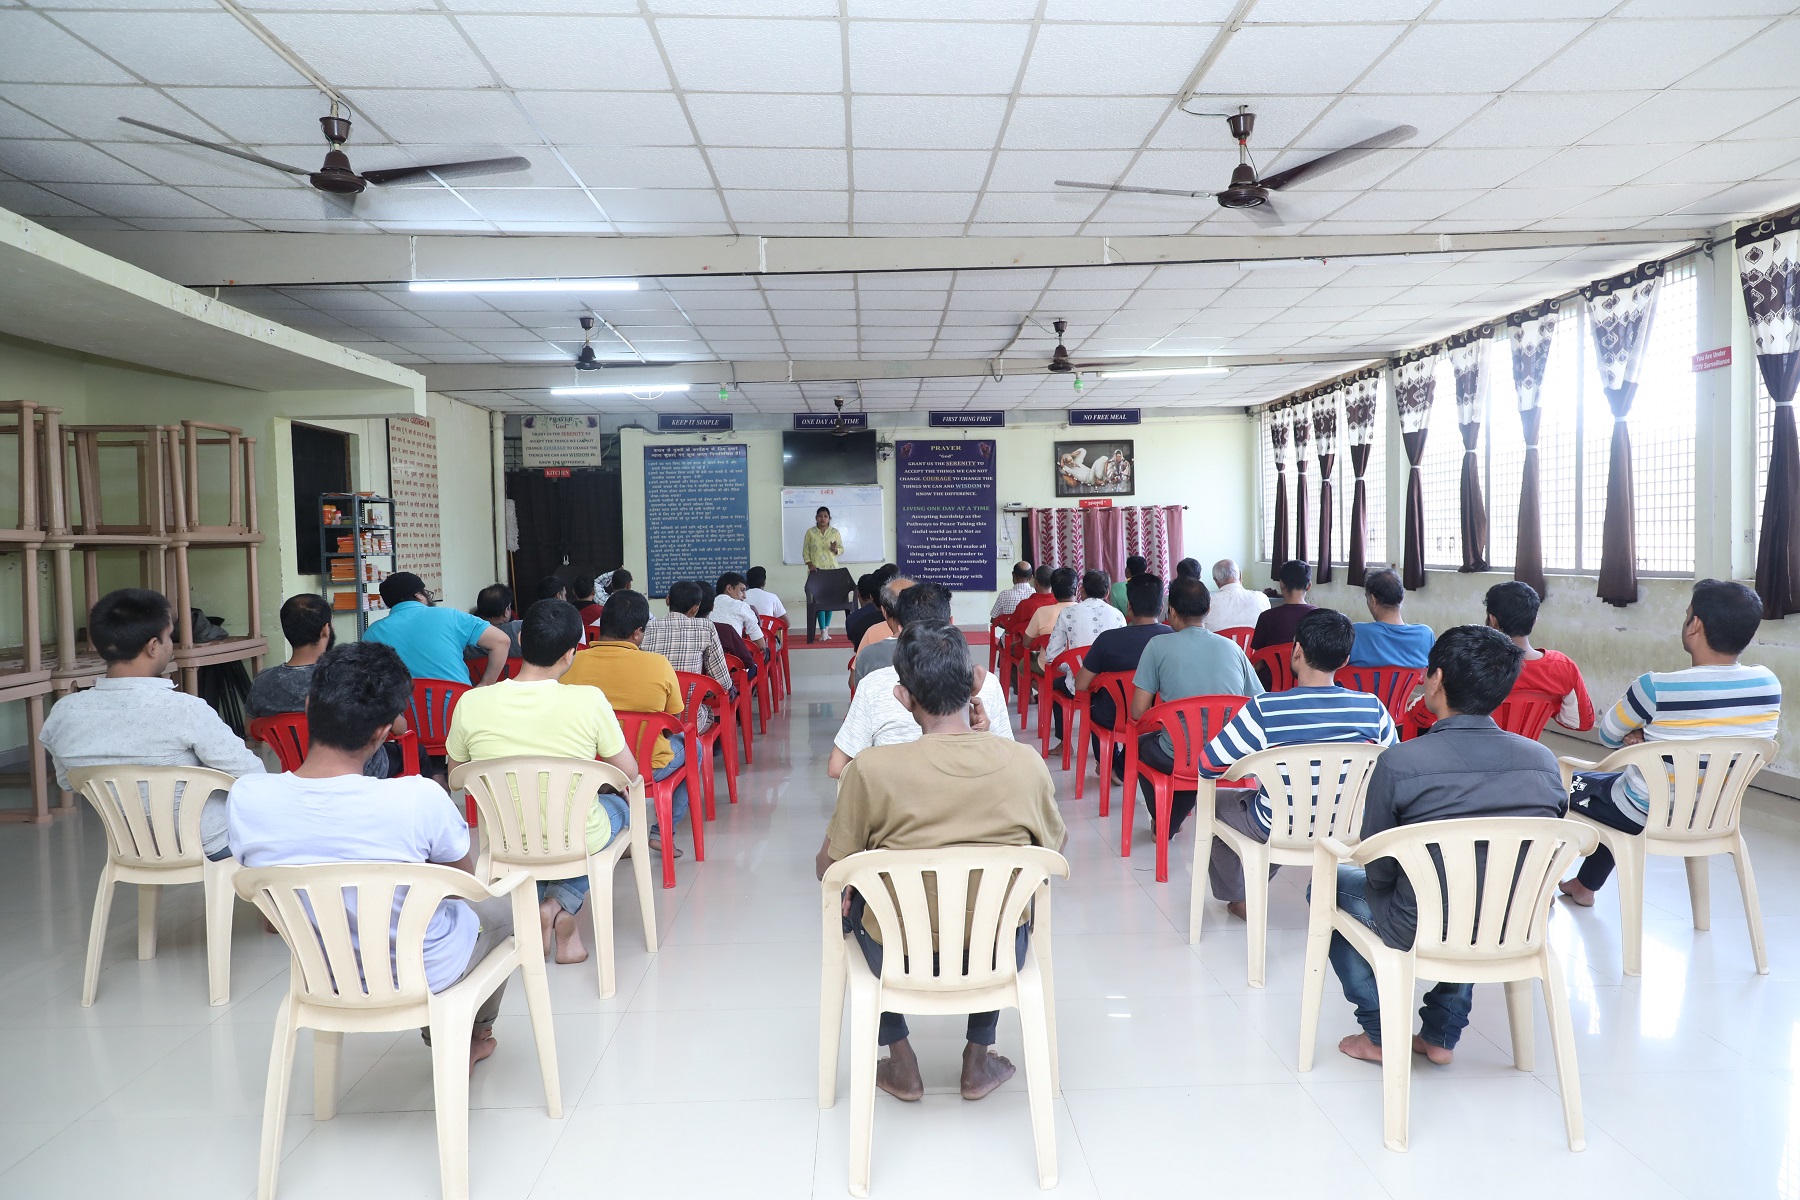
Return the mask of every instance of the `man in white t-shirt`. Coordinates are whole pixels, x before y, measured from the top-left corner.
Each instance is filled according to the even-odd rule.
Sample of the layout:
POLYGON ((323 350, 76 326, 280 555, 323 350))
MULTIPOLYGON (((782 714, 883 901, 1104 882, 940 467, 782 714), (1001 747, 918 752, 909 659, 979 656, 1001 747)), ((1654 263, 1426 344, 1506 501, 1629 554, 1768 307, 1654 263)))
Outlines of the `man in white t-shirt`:
POLYGON ((711 618, 715 623, 733 627, 746 642, 754 645, 759 652, 767 652, 756 610, 746 601, 747 587, 745 577, 737 572, 727 572, 718 577, 711 618))
MULTIPOLYGON (((346 862, 435 863, 471 870, 474 860, 466 819, 441 786, 426 778, 369 779, 361 766, 388 736, 390 726, 411 701, 411 677, 392 647, 372 641, 340 645, 323 656, 314 669, 307 702, 310 742, 307 758, 294 773, 240 776, 228 797, 229 828, 234 855, 245 867, 346 862)), ((512 933, 511 899, 502 897, 473 904, 454 898, 444 900, 426 928, 424 961, 427 985, 436 993, 456 984, 512 933)), ((503 984, 477 1010, 471 1037, 470 1066, 490 1055, 496 1047, 491 1028, 501 1003, 503 984)))
POLYGON ((777 594, 767 589, 767 570, 760 566, 753 566, 745 573, 746 587, 745 599, 759 616, 786 619, 787 613, 784 603, 777 594))
POLYGON ((1215 584, 1210 600, 1210 607, 1203 624, 1204 628, 1214 633, 1233 628, 1254 628, 1260 615, 1270 608, 1269 598, 1261 592, 1247 589, 1242 585, 1239 567, 1233 560, 1223 559, 1212 565, 1211 573, 1215 584))

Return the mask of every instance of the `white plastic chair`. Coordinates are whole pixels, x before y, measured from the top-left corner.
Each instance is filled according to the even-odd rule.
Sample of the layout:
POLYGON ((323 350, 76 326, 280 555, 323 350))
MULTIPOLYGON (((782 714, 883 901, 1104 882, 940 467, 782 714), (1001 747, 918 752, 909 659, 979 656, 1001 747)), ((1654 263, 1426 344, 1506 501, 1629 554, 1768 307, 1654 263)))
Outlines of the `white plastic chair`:
POLYGON ((952 1015, 1017 1007, 1023 1032, 1026 1081, 1041 1189, 1057 1186, 1053 1097, 1059 1095, 1051 957, 1050 878, 1068 878, 1068 864, 1059 853, 1041 847, 959 846, 927 850, 859 852, 833 864, 822 879, 823 943, 819 1095, 820 1109, 833 1108, 845 990, 849 989, 851 1018, 851 1127, 848 1187, 858 1198, 869 1195, 879 1015, 883 1011, 952 1015), (879 978, 871 971, 853 935, 842 930, 843 889, 855 887, 878 924, 887 950, 879 978), (1034 927, 1024 965, 1019 967, 1014 949, 1016 930, 1028 907, 1033 907, 1034 927), (927 874, 935 879, 935 911, 970 914, 968 919, 941 922, 934 940, 927 874), (900 947, 919 947, 919 954, 901 953, 900 947), (936 961, 922 949, 934 944, 936 961))
POLYGON ((616 991, 612 883, 614 871, 626 847, 630 845, 647 952, 657 951, 656 924, 643 781, 629 779, 614 766, 593 760, 532 756, 514 756, 463 764, 450 771, 451 791, 466 790, 474 799, 478 811, 481 849, 477 872, 483 878, 493 878, 496 868, 527 871, 536 882, 587 876, 590 886, 586 905, 592 920, 601 998, 611 998, 616 991), (601 786, 610 786, 626 797, 629 813, 628 829, 591 857, 586 850, 586 824, 601 786), (521 801, 529 793, 537 803, 521 801))
POLYGON ((1559 879, 1575 855, 1592 851, 1596 839, 1587 824, 1554 818, 1493 817, 1428 822, 1385 830, 1353 848, 1324 837, 1315 846, 1298 1058, 1299 1072, 1311 1071, 1331 937, 1338 932, 1371 964, 1377 981, 1383 1038, 1384 1145, 1395 1152, 1407 1150, 1415 978, 1454 983, 1503 983, 1517 1069, 1530 1072, 1534 1066, 1530 980, 1540 980, 1548 1014, 1570 1151, 1585 1149, 1579 1080, 1568 1000, 1555 952, 1549 947, 1546 926, 1559 879), (1389 856, 1397 860, 1417 895, 1418 931, 1411 951, 1390 948, 1373 929, 1336 907, 1338 864, 1363 865, 1389 856))
POLYGON ((154 958, 157 940, 156 921, 161 887, 195 882, 203 885, 210 1005, 221 1006, 229 1001, 234 860, 208 861, 202 851, 199 827, 203 805, 212 791, 231 789, 233 776, 204 767, 116 765, 69 770, 69 784, 92 804, 105 825, 109 852, 100 877, 90 930, 82 999, 84 1008, 94 1004, 114 889, 121 882, 138 886, 138 959, 154 958))
POLYGON ((1649 792, 1649 820, 1641 836, 1614 829, 1572 811, 1570 815, 1593 828, 1615 858, 1621 916, 1623 973, 1642 975, 1644 878, 1647 855, 1684 859, 1694 928, 1710 930, 1708 856, 1729 853, 1735 862, 1757 974, 1769 974, 1761 912, 1747 847, 1739 825, 1743 797, 1762 768, 1776 757, 1777 747, 1773 740, 1740 738, 1649 741, 1617 750, 1598 763, 1559 757, 1566 792, 1575 771, 1615 772, 1636 765, 1649 792))
POLYGON ((1272 817, 1270 840, 1263 844, 1218 820, 1214 807, 1215 781, 1203 780, 1196 799, 1211 822, 1211 837, 1195 837, 1189 936, 1190 946, 1199 942, 1212 836, 1222 839, 1239 857, 1244 873, 1248 935, 1248 982, 1251 987, 1264 987, 1270 865, 1311 866, 1315 839, 1328 836, 1350 846, 1358 840, 1366 787, 1383 747, 1357 743, 1289 744, 1248 755, 1222 777, 1226 782, 1255 777, 1267 795, 1272 817))
POLYGON ((430 1027, 441 1186, 443 1200, 468 1200, 469 1042, 476 1010, 516 969, 521 972, 550 1118, 563 1116, 545 967, 538 949, 536 902, 527 872, 513 872, 487 885, 457 868, 429 864, 356 862, 240 869, 235 883, 239 894, 257 905, 289 946, 292 955, 289 991, 277 1012, 264 1107, 257 1196, 271 1200, 275 1193, 298 1029, 314 1030, 314 1120, 334 1118, 343 1035, 347 1032, 387 1032, 430 1027), (506 938, 459 982, 435 994, 428 989, 424 964, 424 940, 431 917, 446 898, 480 901, 510 893, 516 935, 506 938), (373 960, 392 969, 363 970, 373 960), (384 948, 367 956, 364 947, 384 948))

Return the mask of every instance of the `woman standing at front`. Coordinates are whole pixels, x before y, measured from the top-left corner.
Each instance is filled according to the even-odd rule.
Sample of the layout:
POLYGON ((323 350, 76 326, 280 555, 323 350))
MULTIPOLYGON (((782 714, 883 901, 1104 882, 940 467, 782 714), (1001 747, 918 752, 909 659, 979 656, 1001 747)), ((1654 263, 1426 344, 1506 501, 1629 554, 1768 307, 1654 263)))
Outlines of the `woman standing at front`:
MULTIPOLYGON (((831 513, 828 507, 820 506, 815 513, 815 526, 807 530, 803 540, 802 556, 809 573, 818 570, 838 570, 837 556, 843 552, 842 535, 831 525, 831 513)), ((829 622, 831 613, 827 611, 818 614, 821 637, 829 641, 829 622)))

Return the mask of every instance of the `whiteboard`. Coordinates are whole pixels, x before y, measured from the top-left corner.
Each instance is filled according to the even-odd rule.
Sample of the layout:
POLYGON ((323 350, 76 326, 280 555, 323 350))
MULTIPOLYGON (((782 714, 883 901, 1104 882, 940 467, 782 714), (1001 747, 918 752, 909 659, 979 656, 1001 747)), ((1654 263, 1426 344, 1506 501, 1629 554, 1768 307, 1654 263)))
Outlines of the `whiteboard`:
POLYGON ((813 526, 817 508, 823 505, 831 510, 833 525, 843 537, 845 551, 838 556, 840 564, 879 564, 885 561, 885 520, 882 488, 875 486, 856 487, 782 488, 782 561, 787 564, 802 564, 802 545, 806 530, 813 526))

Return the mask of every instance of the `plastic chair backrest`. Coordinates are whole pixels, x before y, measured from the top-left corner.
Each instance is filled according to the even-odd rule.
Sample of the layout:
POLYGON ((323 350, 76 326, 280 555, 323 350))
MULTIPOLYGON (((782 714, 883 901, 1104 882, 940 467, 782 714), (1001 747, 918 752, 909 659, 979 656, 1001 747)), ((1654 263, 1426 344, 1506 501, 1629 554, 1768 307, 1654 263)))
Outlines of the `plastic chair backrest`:
POLYGON ((1252 667, 1268 677, 1268 690, 1277 692, 1289 690, 1295 686, 1295 677, 1292 666, 1293 643, 1289 642, 1266 646, 1247 653, 1252 667))
POLYGON ((652 754, 659 736, 665 734, 677 737, 686 731, 681 718, 664 713, 651 713, 616 710, 615 714, 625 735, 627 742, 647 779, 652 754))
POLYGON ((1203 695, 1153 704, 1137 722, 1137 733, 1142 734, 1163 730, 1167 734, 1173 750, 1174 776, 1179 779, 1196 779, 1199 752, 1237 713, 1247 702, 1247 697, 1232 695, 1203 695))
MULTIPOLYGON (((699 706, 704 705, 712 709, 716 717, 722 714, 730 703, 725 691, 716 680, 705 674, 677 671, 676 676, 684 700, 684 710, 681 716, 684 724, 693 725, 697 723, 699 706)), ((716 722, 708 731, 709 735, 720 726, 716 722)))
POLYGON ((204 860, 199 829, 203 805, 213 791, 230 789, 235 778, 223 772, 199 766, 114 765, 71 769, 68 773, 71 788, 84 796, 98 812, 106 828, 111 860, 119 865, 153 869, 169 869, 200 866, 204 860))
POLYGON ((434 753, 442 754, 448 737, 454 707, 460 696, 471 689, 471 685, 443 680, 416 678, 413 682, 413 700, 409 710, 409 728, 417 734, 422 748, 434 753))
POLYGON ((1070 678, 1082 668, 1082 663, 1087 647, 1077 647, 1064 652, 1055 659, 1047 673, 1053 680, 1062 673, 1062 669, 1067 667, 1070 678))
POLYGON ((764 636, 765 642, 784 636, 787 629, 787 623, 782 618, 766 615, 758 614, 758 624, 764 636))
POLYGON ((1346 844, 1354 844, 1360 836, 1363 804, 1369 779, 1384 747, 1366 743, 1286 744, 1244 756, 1221 778, 1230 782, 1254 776, 1266 795, 1271 814, 1271 831, 1268 843, 1272 849, 1303 850, 1318 838, 1331 837, 1346 844))
POLYGON ((1421 957, 1459 961, 1530 956, 1543 950, 1549 914, 1557 887, 1576 855, 1594 846, 1597 835, 1580 822, 1564 818, 1489 817, 1448 820, 1401 826, 1375 834, 1361 843, 1352 857, 1360 864, 1391 856, 1406 874, 1416 896, 1418 918, 1414 952, 1421 957))
POLYGON ((1778 748, 1773 740, 1729 737, 1654 741, 1614 751, 1599 766, 1609 772, 1637 766, 1649 798, 1649 814, 1645 834, 1663 841, 1707 840, 1736 832, 1744 794, 1762 768, 1775 757, 1778 748))
POLYGON ((1235 642, 1248 654, 1255 631, 1253 627, 1231 627, 1215 631, 1221 636, 1225 637, 1235 642))
POLYGON ((883 954, 882 984, 920 991, 949 992, 987 988, 1016 977, 1015 932, 1028 904, 1051 877, 1068 878, 1068 863, 1058 852, 1035 846, 957 846, 923 850, 877 850, 861 852, 835 862, 822 879, 826 889, 854 887, 881 928, 885 946, 904 950, 883 954), (937 921, 934 946, 933 917, 940 912, 967 916, 937 921), (927 947, 936 949, 936 963, 927 947))
POLYGON ((433 916, 444 899, 487 900, 492 893, 471 875, 454 867, 430 864, 356 862, 246 868, 239 871, 234 882, 238 895, 258 906, 287 944, 292 955, 291 989, 302 1002, 331 1008, 376 1009, 424 1005, 430 996, 424 965, 424 940, 433 916), (365 944, 385 947, 386 955, 363 954, 365 944), (381 969, 364 970, 366 963, 381 962, 381 969))
POLYGON ((511 756, 459 765, 449 775, 451 791, 466 790, 475 801, 489 853, 494 861, 526 866, 586 860, 586 834, 588 815, 602 786, 609 785, 622 795, 627 794, 631 781, 615 767, 595 760, 541 756, 511 756))
POLYGON ((1561 699, 1541 692, 1514 690, 1491 714, 1492 718, 1501 729, 1535 741, 1539 739, 1550 721, 1561 708, 1561 699))
POLYGON ((1089 687, 1089 693, 1111 692, 1115 709, 1114 730, 1122 730, 1124 723, 1129 720, 1131 693, 1135 671, 1096 672, 1089 687))
POLYGON ((1339 669, 1334 677, 1337 684, 1351 690, 1374 695, 1382 702, 1396 722, 1402 719, 1415 689, 1422 683, 1425 673, 1423 668, 1391 666, 1360 667, 1348 666, 1339 669))
POLYGON ((305 712, 277 714, 256 718, 249 723, 248 730, 251 737, 261 740, 273 750, 284 773, 294 771, 304 762, 309 745, 309 728, 305 712))

